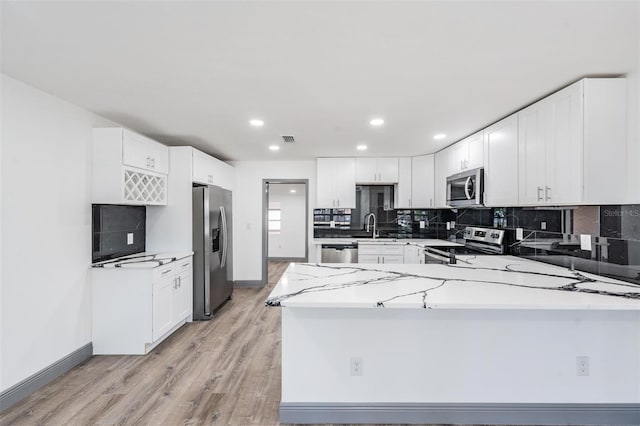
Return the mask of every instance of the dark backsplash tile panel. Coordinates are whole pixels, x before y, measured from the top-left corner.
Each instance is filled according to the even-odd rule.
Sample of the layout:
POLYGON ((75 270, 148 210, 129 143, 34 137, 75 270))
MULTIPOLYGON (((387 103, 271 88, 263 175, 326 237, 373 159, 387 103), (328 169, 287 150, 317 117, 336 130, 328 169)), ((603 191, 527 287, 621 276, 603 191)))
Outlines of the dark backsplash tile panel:
POLYGON ((640 240, 640 204, 632 205, 614 205, 600 206, 600 237, 620 238, 632 240, 640 240))
POLYGON ((146 226, 146 206, 92 204, 92 262, 98 262, 145 251, 146 226), (131 233, 133 242, 127 239, 131 233))

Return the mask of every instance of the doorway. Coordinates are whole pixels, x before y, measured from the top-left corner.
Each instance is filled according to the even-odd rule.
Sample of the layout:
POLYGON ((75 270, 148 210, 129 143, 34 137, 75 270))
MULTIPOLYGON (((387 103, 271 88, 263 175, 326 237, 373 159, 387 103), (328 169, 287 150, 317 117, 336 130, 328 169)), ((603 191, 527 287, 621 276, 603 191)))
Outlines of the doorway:
POLYGON ((308 184, 308 179, 263 179, 263 190, 262 217, 263 221, 262 244, 262 284, 266 285, 268 281, 268 262, 308 262, 308 225, 309 221, 308 184))

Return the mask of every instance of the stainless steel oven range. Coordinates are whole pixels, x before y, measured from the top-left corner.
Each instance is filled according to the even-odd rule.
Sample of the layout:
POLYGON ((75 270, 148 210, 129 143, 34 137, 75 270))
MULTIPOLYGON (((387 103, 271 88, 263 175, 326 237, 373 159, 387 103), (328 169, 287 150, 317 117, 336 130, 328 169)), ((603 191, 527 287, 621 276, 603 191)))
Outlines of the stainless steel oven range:
POLYGON ((456 256, 461 255, 500 255, 505 254, 506 250, 504 241, 505 231, 496 229, 476 227, 468 227, 463 230, 464 246, 460 247, 433 246, 424 248, 425 263, 444 263, 455 264, 457 261, 456 256))

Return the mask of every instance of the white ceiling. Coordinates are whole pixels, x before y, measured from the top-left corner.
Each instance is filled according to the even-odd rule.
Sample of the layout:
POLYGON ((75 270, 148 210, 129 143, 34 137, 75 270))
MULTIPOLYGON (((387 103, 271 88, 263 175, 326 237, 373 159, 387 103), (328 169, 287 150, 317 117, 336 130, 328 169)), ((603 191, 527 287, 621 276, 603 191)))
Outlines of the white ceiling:
POLYGON ((638 1, 446 2, 53 2, 1 1, 2 72, 171 145, 191 144, 224 159, 306 159, 322 156, 350 156, 415 155, 437 150, 586 75, 620 75, 638 71, 638 1), (295 134, 297 145, 283 145, 279 152, 268 151, 268 145, 278 143, 281 134, 295 134), (386 120, 381 128, 370 127, 369 119, 380 116, 386 120), (247 122, 253 117, 265 120, 263 128, 251 128, 247 122), (360 142, 370 146, 364 154, 354 150, 360 142), (442 132, 449 137, 435 142, 432 135, 442 132))

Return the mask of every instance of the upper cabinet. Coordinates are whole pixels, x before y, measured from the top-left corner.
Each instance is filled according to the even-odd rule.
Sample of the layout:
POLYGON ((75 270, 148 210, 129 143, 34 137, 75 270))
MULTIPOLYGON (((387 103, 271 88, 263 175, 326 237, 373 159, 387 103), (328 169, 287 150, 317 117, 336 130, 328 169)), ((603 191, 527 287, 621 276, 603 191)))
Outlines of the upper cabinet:
POLYGON ((93 128, 93 155, 92 202, 106 204, 167 205, 167 175, 169 171, 169 154, 168 147, 129 130, 119 127, 113 128, 93 128))
POLYGON ((122 158, 123 164, 130 166, 148 170, 163 174, 169 174, 169 156, 168 147, 139 134, 133 132, 125 128, 122 129, 122 158))
POLYGON ((520 205, 553 205, 618 203, 625 199, 627 187, 622 184, 626 179, 625 79, 583 79, 557 92, 519 112, 519 183, 520 205))
POLYGON ((513 206, 518 205, 518 118, 516 113, 488 127, 484 131, 485 164, 484 171, 484 204, 488 206, 513 206))
POLYGON ((356 176, 356 162, 354 158, 317 158, 317 208, 356 208, 355 192, 356 176))
POLYGON ((438 152, 434 156, 435 162, 434 185, 434 204, 436 208, 444 208, 448 207, 446 197, 446 178, 455 172, 452 169, 454 153, 454 146, 450 146, 438 152))
POLYGON ((398 183, 399 171, 397 157, 384 157, 380 158, 356 158, 356 182, 364 184, 389 184, 398 183))
POLYGON ((411 172, 412 181, 411 200, 410 207, 415 208, 429 208, 434 207, 435 203, 434 186, 434 172, 435 174, 434 154, 412 157, 412 165, 411 172))
POLYGON ((233 166, 211 156, 196 149, 192 149, 192 181, 196 183, 219 186, 226 189, 233 190, 234 176, 234 171, 233 166))
POLYGON ((484 150, 483 131, 480 131, 456 143, 452 146, 451 161, 451 173, 453 174, 467 170, 482 167, 484 164, 484 150))

